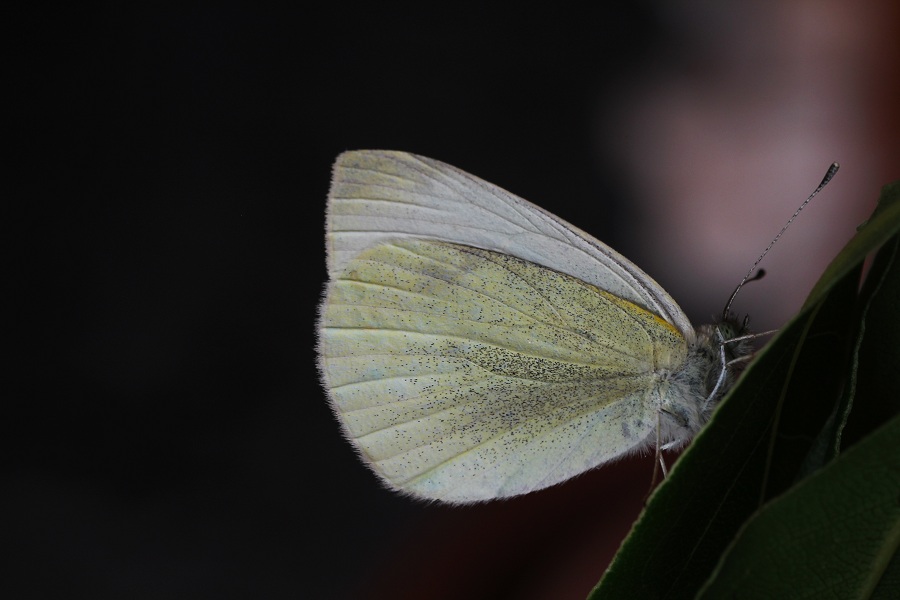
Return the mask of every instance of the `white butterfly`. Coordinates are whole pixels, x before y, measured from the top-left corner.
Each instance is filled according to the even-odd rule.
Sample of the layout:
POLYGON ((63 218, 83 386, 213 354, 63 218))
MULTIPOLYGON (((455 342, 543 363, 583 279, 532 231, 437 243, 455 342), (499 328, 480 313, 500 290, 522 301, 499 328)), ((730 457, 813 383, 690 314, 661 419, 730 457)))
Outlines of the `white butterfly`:
POLYGON ((335 163, 327 211, 328 285, 319 311, 319 368, 335 414, 365 463, 390 487, 414 496, 451 502, 470 502, 518 495, 553 485, 625 454, 652 446, 668 448, 685 444, 698 432, 734 379, 733 358, 750 354, 749 343, 724 343, 745 332, 745 325, 731 319, 695 330, 673 299, 643 271, 601 242, 550 213, 495 186, 438 161, 401 152, 357 151, 342 154, 335 163))

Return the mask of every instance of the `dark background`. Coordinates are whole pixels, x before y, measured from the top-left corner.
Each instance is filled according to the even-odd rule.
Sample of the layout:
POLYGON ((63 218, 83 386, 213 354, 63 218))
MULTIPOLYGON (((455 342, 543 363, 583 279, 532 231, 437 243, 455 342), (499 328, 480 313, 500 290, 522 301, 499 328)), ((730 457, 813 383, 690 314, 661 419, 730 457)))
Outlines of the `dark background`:
POLYGON ((447 161, 540 204, 632 257, 673 293, 694 321, 707 320, 834 158, 845 164, 827 199, 785 238, 781 268, 746 293, 740 310, 758 314, 765 327, 776 327, 795 310, 825 264, 870 211, 880 185, 898 177, 896 10, 883 1, 849 13, 837 3, 744 2, 731 13, 696 4, 612 3, 595 12, 464 9, 452 5, 415 13, 370 6, 271 12, 238 3, 168 12, 127 8, 23 12, 10 17, 11 43, 12 205, 23 213, 9 221, 11 359, 2 478, 0 541, 14 556, 0 585, 21 597, 235 598, 454 597, 581 598, 595 584, 638 511, 650 481, 651 459, 630 459, 544 492, 501 503, 454 509, 411 501, 381 489, 343 440, 318 383, 314 350, 316 307, 324 280, 323 216, 331 163, 339 151, 361 148, 403 149, 447 161))

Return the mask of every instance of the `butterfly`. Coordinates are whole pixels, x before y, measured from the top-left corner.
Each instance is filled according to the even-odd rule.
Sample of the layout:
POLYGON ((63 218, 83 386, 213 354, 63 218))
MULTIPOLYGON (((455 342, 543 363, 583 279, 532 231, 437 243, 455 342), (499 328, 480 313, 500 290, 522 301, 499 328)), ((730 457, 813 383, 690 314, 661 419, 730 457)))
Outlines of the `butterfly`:
POLYGON ((364 462, 391 488, 416 497, 454 503, 468 503, 518 495, 548 487, 632 452, 683 446, 704 426, 753 348, 744 338, 748 324, 727 313, 719 323, 694 328, 680 307, 650 276, 608 246, 549 212, 498 187, 437 160, 395 151, 350 151, 337 157, 327 204, 326 229, 328 281, 319 312, 317 349, 320 375, 336 419, 364 462))

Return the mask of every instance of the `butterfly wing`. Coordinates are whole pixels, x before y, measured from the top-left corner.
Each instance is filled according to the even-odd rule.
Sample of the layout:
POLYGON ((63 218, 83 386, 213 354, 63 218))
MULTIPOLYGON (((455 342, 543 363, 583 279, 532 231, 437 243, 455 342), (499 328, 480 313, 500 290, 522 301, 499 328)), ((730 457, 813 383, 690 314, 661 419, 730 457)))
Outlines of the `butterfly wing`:
POLYGON ((321 314, 320 349, 322 374, 336 414, 362 457, 389 486, 414 495, 452 502, 468 502, 520 494, 549 486, 644 445, 656 426, 658 372, 684 363, 687 344, 678 329, 638 306, 570 276, 515 257, 473 247, 404 237, 363 251, 342 265, 341 274, 331 280, 321 314))
POLYGON ((568 274, 636 304, 672 324, 691 342, 694 338, 694 330, 689 320, 672 298, 651 278, 627 259, 591 236, 543 209, 496 186, 439 161, 406 153, 387 151, 352 151, 340 155, 335 163, 327 213, 328 276, 334 277, 341 272, 344 265, 363 250, 387 241, 405 237, 418 237, 468 245, 504 253, 568 274))

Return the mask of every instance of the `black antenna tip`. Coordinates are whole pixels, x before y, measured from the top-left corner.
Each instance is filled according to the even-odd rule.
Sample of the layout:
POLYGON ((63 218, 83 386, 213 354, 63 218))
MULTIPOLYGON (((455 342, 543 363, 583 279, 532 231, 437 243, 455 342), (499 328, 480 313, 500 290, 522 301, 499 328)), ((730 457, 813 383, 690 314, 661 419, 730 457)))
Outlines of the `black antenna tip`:
POLYGON ((833 162, 828 169, 822 181, 818 187, 817 191, 829 183, 830 181, 838 171, 840 167, 839 162, 833 162))
POLYGON ((766 273, 765 269, 759 269, 756 273, 752 278, 748 280, 748 282, 752 281, 756 281, 762 279, 766 274, 766 273))

